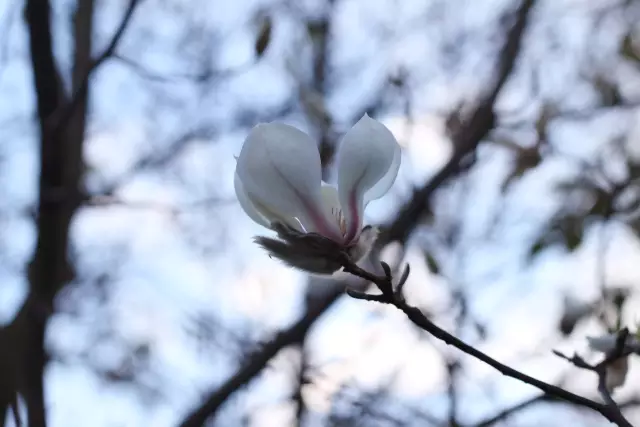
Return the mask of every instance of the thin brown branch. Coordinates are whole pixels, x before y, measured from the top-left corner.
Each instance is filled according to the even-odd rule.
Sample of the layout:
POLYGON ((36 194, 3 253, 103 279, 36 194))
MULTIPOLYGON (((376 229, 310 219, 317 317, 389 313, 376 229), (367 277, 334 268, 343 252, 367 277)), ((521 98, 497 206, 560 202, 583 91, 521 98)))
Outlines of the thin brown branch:
POLYGON ((556 398, 543 393, 508 408, 504 409, 488 418, 481 421, 473 425, 475 427, 489 427, 508 418, 509 417, 529 407, 542 402, 550 401, 554 401, 556 398))
POLYGON ((92 60, 83 77, 74 88, 74 91, 69 101, 48 118, 53 134, 63 130, 87 92, 91 75, 102 63, 113 55, 133 16, 134 12, 141 0, 130 0, 128 6, 120 23, 109 43, 102 53, 92 60))
POLYGON ((149 69, 144 65, 129 57, 112 51, 110 57, 127 67, 141 78, 152 82, 165 84, 172 83, 181 83, 186 82, 198 84, 207 82, 214 79, 218 79, 227 78, 240 75, 249 71, 252 67, 256 65, 256 61, 252 60, 244 64, 232 68, 216 70, 207 70, 206 72, 194 73, 170 73, 165 74, 149 69))
POLYGON ((621 427, 633 427, 630 423, 623 417, 617 405, 602 404, 576 394, 562 388, 537 379, 517 370, 498 361, 439 327, 426 317, 421 310, 407 303, 403 296, 395 290, 389 266, 382 262, 382 266, 385 271, 385 276, 377 276, 363 270, 345 257, 344 262, 344 271, 370 281, 376 285, 381 293, 379 302, 395 306, 400 310, 419 328, 429 333, 436 338, 485 363, 505 375, 542 390, 545 394, 574 403, 581 406, 589 408, 599 413, 613 423, 621 427))
POLYGON ((111 196, 89 196, 83 199, 85 206, 96 207, 116 207, 128 209, 153 210, 166 213, 170 215, 177 215, 183 212, 198 209, 204 209, 213 207, 217 207, 235 204, 236 200, 217 197, 211 197, 190 202, 176 203, 169 203, 149 200, 145 201, 137 200, 127 200, 111 196))
POLYGON ((143 79, 160 83, 172 83, 183 80, 192 81, 197 81, 201 79, 201 76, 196 74, 186 74, 164 75, 150 70, 133 59, 123 55, 115 53, 111 56, 116 60, 130 69, 143 79))
MULTIPOLYGON (((113 54, 130 22, 134 12, 140 0, 130 0, 127 9, 126 9, 122 20, 119 26, 113 36, 109 44, 105 50, 95 59, 93 64, 92 69, 94 69, 107 59, 113 54)), ((88 75, 86 80, 84 81, 88 80, 88 75)))
POLYGON ((303 390, 308 381, 309 369, 308 350, 305 348, 306 344, 306 340, 299 343, 299 348, 300 362, 297 371, 292 398, 293 403, 295 407, 294 427, 303 427, 307 412, 307 406, 304 397, 303 390))
MULTIPOLYGON (((543 403, 562 404, 567 404, 571 405, 574 403, 543 393, 541 393, 519 403, 505 409, 480 421, 469 425, 471 427, 489 427, 501 422, 532 406, 543 403)), ((640 399, 636 398, 631 398, 617 405, 622 409, 636 407, 640 405, 640 399)))
POLYGON ((609 354, 598 364, 592 365, 586 362, 583 358, 576 354, 570 357, 554 350, 554 354, 568 361, 577 367, 594 372, 598 377, 598 391, 605 403, 605 406, 611 414, 609 420, 619 426, 624 427, 633 427, 631 423, 625 418, 619 406, 613 398, 610 389, 607 384, 608 368, 613 364, 624 358, 628 357, 632 351, 626 348, 625 344, 629 335, 628 329, 623 329, 618 334, 616 344, 609 354))
POLYGON ((279 333, 252 355, 248 357, 247 361, 227 380, 213 392, 207 396, 205 401, 181 422, 180 427, 200 427, 205 425, 206 421, 216 413, 229 396, 246 385, 261 372, 268 362, 284 348, 303 341, 314 323, 343 293, 342 289, 338 288, 329 291, 325 294, 311 301, 304 316, 293 325, 279 333))
POLYGON ((506 42, 499 61, 497 75, 494 85, 470 117, 452 136, 452 142, 455 150, 452 156, 445 166, 427 183, 419 189, 415 189, 409 202, 402 208, 394 221, 390 224, 380 240, 380 245, 395 241, 404 243, 419 221, 424 212, 428 209, 429 197, 443 184, 460 171, 462 160, 472 153, 487 136, 494 127, 495 117, 493 112, 495 101, 515 67, 531 11, 536 0, 523 0, 516 13, 515 22, 506 37, 506 42))

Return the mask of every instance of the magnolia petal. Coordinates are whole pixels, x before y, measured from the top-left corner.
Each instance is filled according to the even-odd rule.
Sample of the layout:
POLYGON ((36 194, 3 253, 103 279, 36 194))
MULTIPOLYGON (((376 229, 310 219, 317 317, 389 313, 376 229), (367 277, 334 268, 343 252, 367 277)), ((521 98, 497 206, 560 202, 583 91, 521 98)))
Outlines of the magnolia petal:
POLYGON ((337 155, 338 167, 338 190, 340 203, 344 210, 347 221, 347 239, 351 240, 356 237, 362 225, 364 207, 369 201, 379 198, 387 192, 393 183, 397 175, 401 160, 400 148, 394 136, 384 125, 365 114, 347 133, 343 138, 337 155))
POLYGON ((244 189, 242 182, 237 173, 235 173, 234 178, 234 187, 237 198, 241 207, 244 211, 252 220, 258 224, 267 228, 270 228, 271 221, 263 214, 258 210, 244 189))
POLYGON ((316 145, 308 135, 293 127, 278 123, 256 125, 247 136, 237 161, 236 171, 242 183, 245 191, 258 209, 268 210, 271 214, 281 218, 297 218, 308 232, 323 228, 325 220, 322 214, 320 189, 321 175, 320 156, 316 145))
POLYGON ((323 202, 323 205, 331 211, 331 209, 341 209, 338 193, 337 189, 333 186, 323 182, 321 188, 321 194, 323 202))
POLYGON ((247 215, 258 224, 272 229, 272 224, 275 222, 283 223, 299 231, 303 231, 303 228, 298 218, 280 215, 271 211, 266 207, 257 201, 252 199, 250 195, 244 189, 244 185, 236 172, 234 179, 234 185, 239 203, 247 215))
POLYGON ((396 142, 394 149, 392 162, 386 174, 372 187, 364 194, 364 205, 366 206, 370 201, 378 199, 388 192, 395 180, 397 176, 401 162, 401 158, 402 158, 400 146, 396 142))
POLYGON ((324 212, 330 232, 337 237, 339 241, 343 241, 345 230, 345 219, 342 208, 340 204, 338 192, 335 187, 325 183, 322 183, 321 192, 322 201, 324 212))

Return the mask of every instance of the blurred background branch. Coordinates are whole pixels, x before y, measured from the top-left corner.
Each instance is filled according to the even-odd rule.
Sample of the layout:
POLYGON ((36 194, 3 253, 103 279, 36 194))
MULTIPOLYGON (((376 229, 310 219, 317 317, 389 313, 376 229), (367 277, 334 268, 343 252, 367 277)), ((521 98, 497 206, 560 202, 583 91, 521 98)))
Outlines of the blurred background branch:
MULTIPOLYGON (((233 3, 171 0, 120 1, 30 0, 0 2, 0 122, 3 130, 0 148, 0 402, 2 426, 95 426, 371 426, 608 425, 598 414, 532 391, 437 341, 391 307, 343 298, 345 286, 371 296, 370 282, 309 278, 270 259, 251 242, 254 235, 267 233, 242 215, 232 189, 235 159, 249 130, 259 122, 281 121, 308 132, 318 145, 326 182, 335 180, 335 157, 342 135, 366 113, 385 124, 402 145, 402 165, 393 190, 367 208, 366 223, 381 224, 383 232, 369 263, 388 262, 396 276, 407 262, 413 270, 404 288, 407 302, 437 326, 518 371, 599 403, 597 378, 553 356, 550 350, 579 354, 592 365, 586 338, 637 329, 640 205, 638 109, 640 98, 640 4, 636 0, 562 1, 380 0, 275 0, 233 3)), ((631 424, 639 422, 636 360, 630 356, 626 382, 611 395, 631 424)))

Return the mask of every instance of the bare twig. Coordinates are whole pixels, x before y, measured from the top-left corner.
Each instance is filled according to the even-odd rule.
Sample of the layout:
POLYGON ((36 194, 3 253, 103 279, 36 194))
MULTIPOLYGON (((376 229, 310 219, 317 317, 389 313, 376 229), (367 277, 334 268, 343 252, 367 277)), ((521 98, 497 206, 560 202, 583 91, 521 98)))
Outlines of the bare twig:
MULTIPOLYGON (((507 376, 538 388, 548 395, 574 403, 578 405, 590 408, 599 413, 612 422, 621 427, 633 427, 630 423, 623 417, 617 405, 602 404, 573 393, 562 388, 537 379, 499 362, 481 351, 459 339, 436 325, 431 321, 417 308, 408 304, 402 295, 397 292, 394 288, 389 266, 382 262, 382 267, 385 272, 385 276, 377 276, 361 269, 346 257, 343 257, 344 271, 370 281, 378 287, 380 294, 375 295, 375 301, 395 306, 404 313, 418 327, 428 332, 436 338, 487 364, 507 376)), ((360 299, 365 299, 361 293, 352 291, 348 294, 360 299)))
POLYGON ((57 110, 52 115, 48 120, 51 127, 52 132, 56 133, 63 129, 88 90, 89 82, 91 75, 102 63, 113 55, 122 37, 130 22, 134 12, 141 0, 130 0, 121 22, 114 34, 110 42, 102 53, 93 60, 85 73, 84 77, 80 82, 68 102, 64 104, 57 110))
POLYGON ((554 354, 570 362, 579 368, 591 371, 597 374, 598 378, 598 391, 605 403, 605 405, 611 418, 606 417, 612 422, 621 427, 633 427, 631 423, 626 419, 622 413, 620 408, 611 395, 611 391, 607 384, 608 367, 622 359, 627 357, 632 351, 625 346, 629 333, 628 329, 623 329, 618 334, 615 347, 606 355, 605 359, 595 365, 588 364, 583 358, 576 354, 570 357, 554 350, 554 354))
POLYGON ((180 427, 201 427, 218 410, 231 394, 244 386, 260 373, 270 360, 284 348, 302 341, 306 336, 310 328, 315 322, 343 293, 342 289, 336 288, 313 300, 307 308, 306 314, 294 324, 279 333, 252 355, 248 357, 246 362, 238 370, 235 374, 226 381, 214 392, 208 395, 204 402, 181 422, 180 427))
POLYGON ((471 116, 452 137, 455 150, 451 158, 443 168, 424 186, 415 190, 409 202, 401 209, 399 214, 380 239, 380 245, 395 241, 404 243, 419 221, 421 216, 428 205, 430 196, 444 183, 458 172, 462 160, 475 150, 480 143, 490 132, 494 126, 495 118, 493 110, 495 102, 504 85, 513 71, 522 43, 523 37, 535 0, 524 0, 516 13, 515 23, 507 35, 505 45, 499 61, 496 82, 471 116))
POLYGON ((150 69, 133 59, 124 55, 112 52, 111 57, 130 69, 137 74, 140 78, 158 83, 178 83, 182 82, 201 83, 206 82, 214 78, 221 78, 237 76, 249 71, 257 62, 252 60, 242 65, 227 69, 217 70, 210 70, 206 72, 194 73, 183 73, 163 74, 150 69))
POLYGON ((189 202, 177 203, 170 203, 155 201, 127 200, 111 196, 97 196, 93 197, 89 196, 84 199, 86 206, 99 207, 118 207, 130 209, 153 210, 162 211, 171 215, 175 215, 188 210, 235 204, 236 200, 212 197, 189 202))
MULTIPOLYGON (((558 404, 566 404, 573 405, 573 403, 545 393, 541 393, 526 400, 504 409, 499 412, 469 426, 478 427, 489 427, 502 421, 532 406, 543 403, 558 404)), ((621 409, 626 408, 636 407, 640 405, 640 399, 636 397, 624 401, 618 405, 621 409)))
POLYGON ((308 350, 305 348, 306 344, 303 340, 299 345, 300 362, 296 373, 296 380, 294 386, 294 391, 292 396, 292 400, 295 406, 295 412, 294 427, 303 427, 307 412, 307 406, 304 397, 303 390, 308 381, 309 369, 308 350))

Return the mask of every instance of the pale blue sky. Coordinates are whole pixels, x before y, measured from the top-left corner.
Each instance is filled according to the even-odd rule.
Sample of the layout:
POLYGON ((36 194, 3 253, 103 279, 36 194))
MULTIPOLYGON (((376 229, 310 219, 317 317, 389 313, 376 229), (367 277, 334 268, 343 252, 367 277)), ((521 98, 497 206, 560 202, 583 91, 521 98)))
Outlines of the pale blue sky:
MULTIPOLYGON (((51 427, 170 427, 198 401, 202 393, 223 381, 237 364, 233 335, 264 339, 296 319, 302 307, 307 278, 270 260, 250 239, 267 232, 249 221, 234 200, 232 185, 234 159, 249 128, 234 125, 239 111, 263 112, 278 106, 295 94, 299 82, 286 70, 289 65, 303 75, 309 70, 303 25, 291 10, 281 4, 276 10, 273 43, 258 65, 209 89, 188 83, 148 83, 117 61, 106 62, 94 78, 92 112, 86 146, 89 187, 96 190, 124 175, 139 157, 162 151, 179 134, 212 122, 214 133, 191 143, 162 170, 138 173, 117 190, 119 199, 151 205, 86 207, 77 215, 72 228, 81 285, 68 287, 64 313, 53 317, 46 341, 61 359, 51 363, 45 377, 51 427), (85 364, 106 370, 125 357, 130 346, 150 345, 150 367, 139 370, 142 386, 159 391, 159 398, 146 400, 136 387, 103 383, 85 364), (222 341, 202 350, 187 332, 195 314, 206 314, 229 329, 216 338, 222 341), (212 207, 170 208, 213 197, 222 201, 212 207), (99 298, 96 281, 108 271, 107 303, 99 298), (118 341, 96 339, 110 330, 118 333, 118 341)), ((574 170, 566 159, 552 160, 517 183, 504 200, 503 220, 495 236, 484 233, 502 196, 496 191, 512 157, 504 147, 481 146, 479 164, 467 181, 471 196, 460 212, 447 212, 460 187, 435 198, 436 228, 419 232, 414 244, 434 244, 434 232, 446 228, 446 215, 464 218, 464 269, 454 256, 444 257, 442 265, 450 281, 429 274, 416 247, 406 255, 413 268, 407 291, 411 301, 438 314, 435 320, 446 328, 453 325, 446 307, 452 285, 468 288, 471 312, 487 324, 490 339, 481 346, 489 354, 550 382, 567 366, 548 351, 560 342, 554 329, 560 314, 563 290, 584 298, 595 298, 599 289, 594 276, 595 233, 589 233, 583 248, 570 256, 556 247, 541 255, 529 269, 524 260, 527 244, 563 199, 549 187, 574 170)), ((357 111, 372 98, 389 72, 403 65, 415 73, 412 100, 416 111, 412 133, 398 108, 379 116, 405 147, 402 167, 393 190, 366 212, 373 224, 392 218, 399 204, 446 161, 451 149, 445 136, 441 113, 487 87, 500 30, 496 20, 512 1, 338 1, 334 26, 335 48, 330 59, 337 76, 326 103, 343 133, 357 111)), ((344 298, 314 328, 308 344, 321 375, 308 393, 309 406, 321 418, 339 385, 353 383, 372 388, 397 373, 393 388, 397 395, 437 415, 447 413, 441 357, 444 347, 418 337, 405 318, 394 309, 344 298)), ((1 246, 0 322, 10 321, 26 291, 23 268, 32 251, 35 231, 27 212, 34 200, 37 179, 33 106, 25 28, 18 19, 8 31, 8 61, 0 67, 0 116, 5 144, 0 144, 1 246)), ((526 39, 523 60, 498 103, 498 110, 518 113, 504 119, 531 120, 545 99, 568 109, 589 108, 598 95, 579 81, 580 67, 591 61, 605 69, 615 51, 621 16, 611 16, 597 35, 596 59, 585 57, 585 46, 592 46, 592 16, 583 0, 541 1, 526 39), (532 74, 538 76, 541 96, 531 98, 532 74)), ((201 62, 227 70, 251 62, 256 27, 250 17, 264 2, 144 1, 118 51, 162 75, 191 74, 201 62), (198 41, 178 43, 188 22, 198 41)), ((237 403, 255 415, 250 426, 283 426, 291 415, 287 404, 294 355, 284 352, 237 403)), ((486 366, 465 358, 464 412, 470 420, 531 395, 536 390, 500 376, 486 366)), ((558 120, 550 127, 550 142, 569 155, 592 156, 610 137, 624 135, 635 114, 622 112, 588 120, 558 120)), ((623 227, 614 225, 609 270, 612 283, 638 283, 640 247, 623 227)), ((69 1, 56 2, 56 48, 61 66, 67 66, 69 1)), ((98 47, 117 24, 124 0, 102 0, 100 6, 98 47)), ((582 325, 566 348, 583 348, 582 336, 598 331, 595 324, 582 325)), ((586 393, 595 391, 592 377, 578 375, 569 387, 586 393)), ((633 86, 625 64, 614 64, 611 74, 633 86)), ((508 133, 521 144, 532 141, 531 128, 508 133)), ((633 392, 639 378, 636 366, 620 395, 633 392)), ((533 425, 547 412, 534 409, 521 419, 533 425)), ((297 113, 286 120, 304 128, 304 117, 297 113)), ((0 17, 11 7, 0 4, 0 17)), ((593 425, 607 425, 594 415, 593 425)), ((609 2, 592 2, 594 9, 609 2)))

